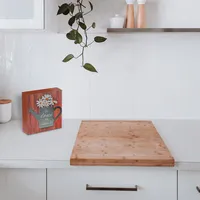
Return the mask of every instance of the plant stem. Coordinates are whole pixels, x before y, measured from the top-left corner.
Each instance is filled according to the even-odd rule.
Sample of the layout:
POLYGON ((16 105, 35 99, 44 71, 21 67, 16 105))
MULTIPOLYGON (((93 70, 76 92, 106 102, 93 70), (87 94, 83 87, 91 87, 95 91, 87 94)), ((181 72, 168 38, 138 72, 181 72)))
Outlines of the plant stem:
MULTIPOLYGON (((84 65, 84 55, 85 47, 89 46, 88 45, 88 39, 87 30, 84 30, 85 40, 85 45, 86 46, 82 47, 82 68, 84 65)), ((83 12, 82 8, 83 2, 83 0, 81 0, 80 3, 80 10, 82 14, 83 12)), ((82 15, 82 20, 85 25, 85 20, 83 16, 82 15)))
POLYGON ((91 10, 83 14, 86 15, 88 14, 93 11, 91 10))
MULTIPOLYGON (((82 4, 82 5, 85 9, 87 7, 82 4)), ((75 4, 78 5, 80 4, 75 4)))
POLYGON ((86 47, 85 43, 83 41, 82 44, 79 45, 82 47, 86 47))
POLYGON ((92 42, 87 45, 87 47, 88 47, 94 43, 95 41, 92 42))
POLYGON ((86 29, 87 31, 91 28, 92 28, 92 25, 86 29))
MULTIPOLYGON (((88 31, 84 30, 85 38, 86 38, 86 42, 85 43, 87 47, 87 45, 88 37, 87 32, 88 31)), ((83 13, 82 6, 83 0, 81 0, 80 3, 81 7, 80 5, 80 9, 81 13, 83 13)), ((82 17, 82 20, 84 24, 86 24, 85 21, 84 17, 82 17)))
MULTIPOLYGON (((86 47, 88 42, 88 37, 87 32, 88 31, 84 30, 85 37, 86 39, 86 43, 85 41, 86 47)), ((84 16, 82 19, 84 24, 86 24, 85 21, 84 16)), ((83 1, 84 0, 81 0, 81 5, 83 1)), ((82 14, 83 12, 81 7, 81 9, 82 14)))
POLYGON ((82 56, 82 52, 79 56, 75 57, 75 59, 77 59, 82 56))
POLYGON ((84 53, 85 47, 83 47, 82 50, 82 68, 84 65, 84 53))
MULTIPOLYGON (((77 23, 77 19, 76 21, 77 25, 78 23, 77 32, 80 26, 79 23, 80 22, 80 18, 79 18, 77 23)), ((78 7, 79 12, 81 12, 81 4, 79 4, 78 7)))

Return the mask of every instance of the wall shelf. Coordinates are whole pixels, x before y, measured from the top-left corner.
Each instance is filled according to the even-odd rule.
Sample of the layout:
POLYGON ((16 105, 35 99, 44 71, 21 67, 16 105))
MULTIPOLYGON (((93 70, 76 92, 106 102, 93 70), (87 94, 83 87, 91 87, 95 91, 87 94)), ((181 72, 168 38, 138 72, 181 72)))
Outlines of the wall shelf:
POLYGON ((151 32, 200 32, 200 28, 139 28, 141 29, 137 28, 108 28, 107 31, 109 33, 133 33, 142 32, 146 33, 151 32))

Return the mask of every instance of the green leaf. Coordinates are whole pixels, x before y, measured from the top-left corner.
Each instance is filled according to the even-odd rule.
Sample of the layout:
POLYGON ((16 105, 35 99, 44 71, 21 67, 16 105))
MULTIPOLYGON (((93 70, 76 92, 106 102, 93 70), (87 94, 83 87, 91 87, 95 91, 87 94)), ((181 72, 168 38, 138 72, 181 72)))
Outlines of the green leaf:
POLYGON ((94 39, 95 42, 100 43, 104 42, 108 39, 100 36, 96 36, 94 39))
POLYGON ((92 28, 96 28, 96 23, 94 21, 92 24, 92 28))
POLYGON ((74 55, 70 54, 66 56, 63 60, 64 63, 65 61, 65 63, 70 61, 70 60, 74 58, 74 55))
POLYGON ((88 29, 87 28, 87 27, 84 23, 80 22, 79 23, 80 27, 84 30, 88 29))
POLYGON ((70 32, 66 34, 66 37, 70 40, 75 40, 75 44, 80 44, 81 43, 83 39, 82 40, 82 35, 76 30, 71 30, 70 32))
POLYGON ((88 63, 86 63, 83 67, 87 70, 91 72, 97 72, 98 73, 94 66, 88 63))
POLYGON ((70 40, 76 40, 77 31, 75 30, 71 30, 70 32, 66 34, 66 37, 70 40))
POLYGON ((69 6, 66 2, 65 4, 63 4, 60 6, 59 7, 57 14, 58 15, 63 14, 69 10, 69 6))
POLYGON ((74 4, 71 4, 69 7, 71 13, 73 14, 74 12, 75 7, 74 4))
POLYGON ((69 14, 70 10, 68 9, 62 14, 67 16, 69 14))
POLYGON ((93 8, 93 4, 89 1, 90 7, 92 12, 93 8))
POLYGON ((75 17, 77 20, 81 18, 82 18, 82 12, 80 12, 76 14, 75 17))
POLYGON ((70 18, 68 22, 68 23, 71 27, 74 23, 75 21, 75 16, 74 16, 70 18))
POLYGON ((67 33, 66 36, 69 40, 74 40, 74 38, 71 33, 67 33))
POLYGON ((76 43, 80 44, 82 41, 82 36, 77 30, 76 36, 76 40, 75 38, 76 43))

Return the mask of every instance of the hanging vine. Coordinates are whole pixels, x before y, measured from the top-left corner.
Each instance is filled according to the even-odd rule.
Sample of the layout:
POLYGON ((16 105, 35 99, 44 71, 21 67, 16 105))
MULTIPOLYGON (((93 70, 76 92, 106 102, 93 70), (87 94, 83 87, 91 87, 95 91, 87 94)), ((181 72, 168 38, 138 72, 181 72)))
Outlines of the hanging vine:
POLYGON ((93 72, 97 72, 96 68, 91 64, 89 63, 85 63, 85 52, 86 48, 87 48, 95 42, 98 43, 102 43, 108 40, 104 37, 98 36, 94 37, 93 41, 89 42, 88 32, 92 27, 93 29, 96 27, 96 23, 94 22, 88 26, 86 23, 85 16, 92 12, 93 10, 93 5, 90 1, 88 2, 89 10, 87 8, 83 3, 84 0, 76 0, 76 3, 65 3, 60 6, 58 10, 57 15, 61 15, 62 14, 66 16, 70 16, 69 20, 68 21, 68 26, 69 24, 71 30, 66 34, 66 37, 70 40, 74 41, 74 44, 80 46, 81 50, 80 54, 77 56, 72 55, 74 54, 68 54, 62 61, 66 63, 73 59, 77 59, 81 58, 81 66, 87 70, 93 72), (83 37, 81 33, 81 32, 83 32, 83 37))

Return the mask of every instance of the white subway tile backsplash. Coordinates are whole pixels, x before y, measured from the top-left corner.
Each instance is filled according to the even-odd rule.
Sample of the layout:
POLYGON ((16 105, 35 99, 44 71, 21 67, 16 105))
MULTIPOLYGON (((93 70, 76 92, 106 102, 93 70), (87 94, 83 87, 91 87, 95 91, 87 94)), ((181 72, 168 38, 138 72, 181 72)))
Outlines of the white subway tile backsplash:
POLYGON ((200 39, 198 34, 193 33, 175 34, 177 33, 123 34, 125 35, 117 34, 104 35, 109 38, 105 44, 95 44, 86 51, 86 62, 92 62, 99 72, 98 74, 92 74, 80 67, 80 60, 74 60, 66 64, 62 63, 62 59, 69 53, 78 54, 80 49, 76 48, 74 44, 66 39, 64 34, 44 33, 2 33, 0 36, 0 96, 6 96, 13 99, 13 118, 21 118, 21 92, 23 91, 51 87, 60 87, 63 91, 63 118, 70 118, 114 119, 159 118, 200 118, 200 109, 199 105, 200 99, 200 77, 199 61, 200 39))
POLYGON ((9 87, 1 87, 2 93, 10 96, 13 100, 13 118, 21 118, 21 100, 20 96, 22 91, 53 87, 58 87, 63 89, 63 118, 72 118, 81 117, 88 118, 90 114, 89 97, 88 99, 89 89, 89 76, 84 70, 78 67, 79 62, 74 61, 67 65, 61 62, 67 53, 69 53, 71 48, 66 40, 64 35, 32 34, 27 34, 23 35, 19 34, 6 34, 6 50, 12 63, 10 69, 6 71, 10 79, 4 79, 2 85, 6 85, 9 87))

